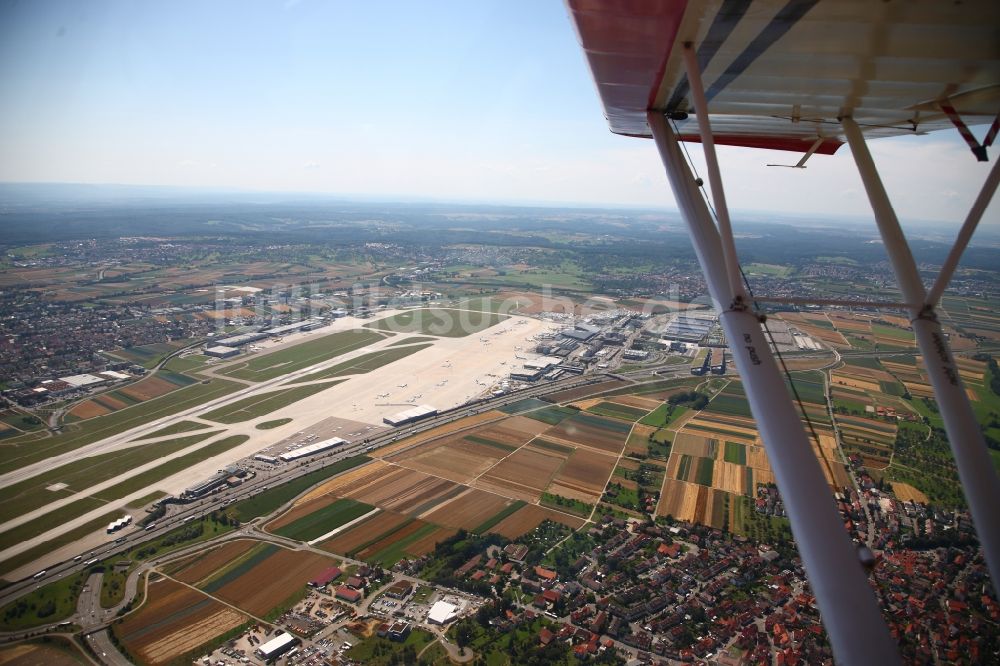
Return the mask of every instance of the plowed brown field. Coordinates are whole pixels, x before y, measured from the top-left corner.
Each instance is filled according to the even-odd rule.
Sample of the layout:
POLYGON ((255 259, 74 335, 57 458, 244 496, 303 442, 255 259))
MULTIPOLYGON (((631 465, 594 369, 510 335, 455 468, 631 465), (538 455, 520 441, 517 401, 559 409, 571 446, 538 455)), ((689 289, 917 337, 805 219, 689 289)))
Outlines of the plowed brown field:
POLYGON ((127 616, 112 629, 128 651, 145 664, 165 664, 238 626, 250 618, 229 608, 198 591, 169 579, 163 579, 149 584, 147 601, 138 611, 127 616))
POLYGON ((429 522, 453 528, 459 528, 471 530, 480 525, 510 504, 512 500, 496 494, 475 489, 469 491, 442 505, 430 512, 420 517, 425 519, 429 522))
POLYGON ((242 539, 228 542, 221 546, 200 554, 173 576, 178 580, 190 584, 195 584, 204 579, 227 563, 237 558, 259 542, 247 539, 242 539))
POLYGON ((500 534, 511 539, 515 539, 537 527, 543 520, 547 519, 564 524, 573 529, 577 529, 584 524, 584 519, 569 516, 552 510, 529 504, 509 516, 488 531, 500 534))
POLYGON ((293 595, 318 573, 336 563, 333 559, 313 552, 303 551, 293 551, 282 548, 235 580, 225 585, 213 594, 218 597, 260 618, 293 595))

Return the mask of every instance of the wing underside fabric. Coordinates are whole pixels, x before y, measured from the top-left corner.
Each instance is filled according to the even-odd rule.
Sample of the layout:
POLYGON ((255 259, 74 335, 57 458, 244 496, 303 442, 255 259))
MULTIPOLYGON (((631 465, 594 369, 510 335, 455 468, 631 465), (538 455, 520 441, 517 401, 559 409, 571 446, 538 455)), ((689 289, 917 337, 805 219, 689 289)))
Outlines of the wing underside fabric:
MULTIPOLYGON (((1000 111, 1000 3, 987 0, 714 0, 568 0, 570 11, 595 81, 612 133, 648 138, 646 111, 655 109, 679 118, 692 111, 681 49, 688 43, 697 53, 716 143, 805 152, 820 138, 824 139, 816 153, 831 154, 844 142, 838 117, 852 116, 869 138, 928 132, 953 127, 940 105, 949 102, 968 124, 991 122, 1000 111)), ((677 120, 682 139, 698 140, 695 119, 677 120)))

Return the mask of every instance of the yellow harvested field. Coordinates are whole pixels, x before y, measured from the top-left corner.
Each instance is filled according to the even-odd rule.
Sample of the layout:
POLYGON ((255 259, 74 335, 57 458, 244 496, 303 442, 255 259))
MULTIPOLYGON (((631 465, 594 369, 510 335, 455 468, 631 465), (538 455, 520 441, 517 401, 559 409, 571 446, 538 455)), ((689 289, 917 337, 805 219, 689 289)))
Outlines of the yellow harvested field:
POLYGON ((427 443, 398 454, 391 459, 394 463, 449 479, 456 482, 467 484, 490 468, 509 453, 501 449, 464 440, 460 434, 427 443))
POLYGON ((834 330, 806 324, 797 324, 798 328, 804 333, 810 336, 828 344, 839 347, 850 347, 849 343, 842 334, 834 330))
POLYGON ((186 653, 242 624, 248 617, 230 608, 226 607, 219 610, 209 617, 200 620, 191 626, 183 627, 168 635, 144 647, 142 652, 149 663, 156 664, 165 664, 186 653))
POLYGON ((918 397, 928 397, 933 398, 934 394, 932 389, 928 384, 920 383, 907 382, 903 381, 904 385, 911 395, 918 397))
POLYGON ((714 469, 711 487, 735 494, 742 494, 744 491, 744 485, 745 474, 743 465, 726 462, 721 460, 717 460, 714 464, 714 469))
MULTIPOLYGON (((741 437, 752 441, 758 435, 756 427, 745 427, 703 418, 693 418, 687 422, 685 429, 690 428, 701 428, 710 431, 724 430, 736 437, 741 437)), ((721 433, 717 433, 717 437, 724 437, 728 436, 721 433)))
POLYGON ((579 408, 581 410, 585 410, 595 405, 605 402, 605 398, 589 398, 583 400, 577 401, 569 404, 568 406, 573 407, 579 408))
POLYGON ((350 470, 318 486, 295 501, 294 507, 331 493, 341 496, 337 492, 339 488, 350 486, 358 480, 378 475, 389 465, 381 460, 376 459, 370 463, 350 470))
POLYGON ((670 515, 679 520, 694 521, 699 491, 699 485, 667 478, 664 483, 660 501, 656 512, 658 516, 665 516, 670 515))
POLYGON ((508 417, 505 413, 495 410, 470 416, 417 434, 385 447, 381 447, 371 454, 376 457, 385 458, 392 454, 420 443, 425 442, 487 422, 508 417))
MULTIPOLYGON (((529 436, 528 439, 532 438, 542 433, 551 426, 541 421, 523 416, 514 416, 507 419, 500 424, 504 430, 518 433, 529 436)), ((494 432, 495 428, 488 428, 483 432, 494 432)))
POLYGON ((927 496, 921 491, 909 484, 901 482, 890 482, 894 493, 900 501, 911 501, 925 504, 929 503, 927 496))
POLYGON ((671 455, 671 461, 678 459, 679 455, 684 454, 701 457, 710 457, 710 450, 709 437, 682 431, 675 436, 671 452, 676 455, 671 455))
POLYGON ((770 470, 769 464, 764 446, 758 441, 757 443, 746 447, 747 460, 746 461, 746 466, 754 468, 754 470, 770 470))
POLYGON ((446 495, 456 490, 457 484, 449 480, 403 468, 400 468, 384 476, 379 480, 349 494, 354 499, 383 508, 405 512, 409 509, 446 495))
POLYGON ((819 439, 820 447, 826 451, 834 451, 837 447, 835 436, 831 433, 825 433, 817 429, 817 434, 819 439))
POLYGON ((613 397, 609 399, 610 402, 652 411, 661 405, 662 401, 642 396, 631 395, 613 397))
POLYGON ((866 391, 881 392, 881 387, 878 382, 870 381, 858 376, 846 374, 836 370, 832 375, 832 383, 835 385, 845 386, 866 391))

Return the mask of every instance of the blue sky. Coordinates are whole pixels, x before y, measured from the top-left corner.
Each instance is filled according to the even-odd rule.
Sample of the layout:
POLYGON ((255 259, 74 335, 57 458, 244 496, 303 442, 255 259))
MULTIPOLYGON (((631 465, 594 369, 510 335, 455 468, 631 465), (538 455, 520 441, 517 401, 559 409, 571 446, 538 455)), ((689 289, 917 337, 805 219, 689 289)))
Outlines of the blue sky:
MULTIPOLYGON (((610 135, 563 3, 553 0, 468 0, 464 2, 290 1, 38 2, 0 2, 0 181, 23 181, 151 184, 491 202, 553 202, 674 207, 653 143, 610 135)), ((869 209, 847 148, 832 158, 814 158, 806 171, 764 168, 767 162, 795 162, 792 154, 720 148, 728 197, 734 209, 867 215, 869 209)), ((876 141, 871 146, 901 217, 961 221, 986 173, 953 131, 932 136, 876 141)), ((1000 206, 993 204, 984 221, 1000 225, 1000 206)))

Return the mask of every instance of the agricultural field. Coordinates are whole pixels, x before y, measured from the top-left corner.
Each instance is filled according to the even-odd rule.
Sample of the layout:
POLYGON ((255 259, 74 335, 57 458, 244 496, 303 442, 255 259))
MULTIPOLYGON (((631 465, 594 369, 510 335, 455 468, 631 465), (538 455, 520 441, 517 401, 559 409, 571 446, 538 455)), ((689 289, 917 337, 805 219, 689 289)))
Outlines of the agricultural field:
POLYGON ((579 448, 570 455, 549 486, 546 491, 553 494, 594 504, 599 499, 616 463, 615 456, 587 449, 579 448))
POLYGON ((424 334, 446 337, 464 337, 487 329, 509 318, 496 313, 465 310, 436 308, 423 308, 403 312, 365 325, 366 328, 399 333, 424 334))
POLYGON ((516 451, 482 475, 474 482, 477 487, 503 494, 507 496, 532 502, 538 500, 542 492, 549 484, 553 476, 565 462, 566 457, 550 450, 527 446, 516 451))
POLYGON ((194 384, 197 380, 182 374, 166 371, 160 371, 154 375, 119 389, 106 392, 77 404, 68 413, 68 418, 83 420, 107 414, 162 396, 189 385, 194 384))
POLYGON ((23 641, 0 648, 0 663, 4 666, 31 666, 35 665, 56 666, 87 666, 91 663, 69 640, 59 636, 51 637, 47 636, 33 641, 23 641))
POLYGON ((146 603, 137 611, 112 624, 112 630, 129 655, 142 664, 163 664, 174 663, 186 656, 194 657, 201 646, 213 641, 246 623, 248 617, 191 588, 170 580, 162 579, 150 583, 146 603))
POLYGON ((250 539, 240 539, 229 541, 222 545, 187 557, 163 567, 163 571, 178 581, 191 585, 196 585, 209 577, 226 564, 237 559, 258 545, 257 541, 250 539))
POLYGON ((468 435, 460 433, 448 436, 416 446, 387 458, 392 462, 461 483, 469 483, 512 452, 516 447, 497 446, 492 440, 477 436, 479 429, 473 429, 468 435))
POLYGON ((562 422, 565 419, 576 414, 579 410, 574 408, 559 406, 549 406, 544 408, 525 412, 524 416, 531 419, 536 420, 549 425, 555 425, 562 422))
POLYGON ((266 526, 268 530, 279 535, 302 541, 309 541, 320 537, 372 511, 374 506, 350 499, 345 499, 319 498, 311 504, 295 508, 302 510, 303 516, 295 518, 295 512, 289 512, 266 526))
POLYGON ((513 501, 504 496, 472 488, 448 502, 440 505, 432 511, 418 516, 430 522, 453 528, 459 528, 472 531, 512 505, 513 501))
POLYGON ((198 588, 257 617, 264 617, 278 614, 304 595, 306 583, 323 570, 337 563, 334 559, 309 551, 293 551, 271 544, 259 543, 220 566, 216 571, 202 579, 198 588))
POLYGON ((709 403, 707 410, 716 413, 747 417, 752 417, 751 410, 741 383, 734 381, 727 383, 724 389, 715 395, 709 403))
POLYGON ((615 418, 632 423, 644 417, 650 410, 631 406, 610 401, 602 401, 587 408, 586 411, 593 414, 615 418))
POLYGON ((556 522, 575 530, 584 525, 585 519, 568 515, 563 512, 531 504, 527 504, 522 507, 490 528, 489 532, 496 533, 510 539, 516 539, 536 528, 545 520, 556 522))
POLYGON ((208 412, 202 415, 203 419, 230 424, 250 420, 271 413, 340 383, 336 381, 322 383, 284 389, 258 394, 208 412))
POLYGON ((419 513, 460 492, 461 486, 449 480, 401 467, 394 467, 386 470, 375 479, 360 488, 341 491, 344 495, 365 503, 387 509, 413 514, 419 513))
POLYGON ((617 455, 622 451, 633 424, 585 413, 578 413, 564 420, 556 426, 546 431, 545 436, 549 439, 574 445, 587 447, 617 455))
POLYGON ((125 349, 118 349, 108 355, 140 365, 148 369, 155 367, 164 357, 188 345, 191 341, 178 340, 166 343, 157 343, 132 347, 125 349))
POLYGON ((376 542, 383 541, 392 534, 415 520, 402 514, 390 511, 380 511, 380 512, 329 539, 315 545, 319 548, 334 553, 352 557, 359 551, 376 542))
POLYGON ((381 334, 365 329, 355 329, 331 334, 289 346, 281 346, 272 351, 259 354, 248 360, 238 360, 218 372, 235 378, 258 382, 276 378, 328 360, 384 339, 381 334))

